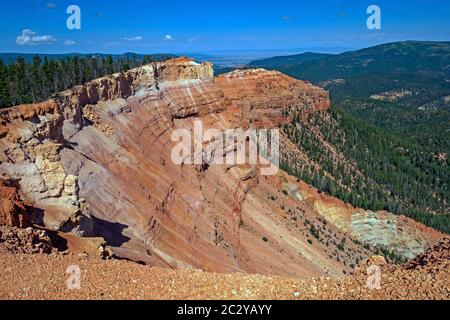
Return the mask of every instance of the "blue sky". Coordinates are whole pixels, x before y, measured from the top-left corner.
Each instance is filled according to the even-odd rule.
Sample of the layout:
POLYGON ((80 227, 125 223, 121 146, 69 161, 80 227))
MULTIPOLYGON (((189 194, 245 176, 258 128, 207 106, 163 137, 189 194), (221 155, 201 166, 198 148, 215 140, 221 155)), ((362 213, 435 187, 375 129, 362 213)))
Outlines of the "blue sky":
POLYGON ((206 52, 215 53, 246 51, 293 51, 311 48, 317 51, 338 51, 347 49, 360 48, 382 43, 403 40, 427 40, 450 41, 450 1, 436 0, 381 1, 377 0, 342 0, 290 1, 284 0, 260 1, 207 1, 189 0, 185 1, 99 0, 92 1, 76 0, 15 0, 2 2, 0 14, 0 52, 58 53, 71 52, 95 52, 118 53, 128 52, 149 53, 161 52, 182 53, 206 52), (381 7, 382 30, 370 30, 366 28, 367 8, 371 3, 381 7), (77 4, 81 10, 81 30, 70 30, 66 28, 67 6, 77 4))

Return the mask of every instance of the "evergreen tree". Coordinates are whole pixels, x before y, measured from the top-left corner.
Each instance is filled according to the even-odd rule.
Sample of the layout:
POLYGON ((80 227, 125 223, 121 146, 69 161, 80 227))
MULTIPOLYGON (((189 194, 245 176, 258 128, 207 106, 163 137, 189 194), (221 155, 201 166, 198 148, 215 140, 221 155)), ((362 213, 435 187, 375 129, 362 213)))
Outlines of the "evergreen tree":
POLYGON ((1 59, 0 62, 0 108, 10 107, 12 103, 11 100, 9 82, 9 80, 8 67, 4 65, 3 61, 1 59))
POLYGON ((32 85, 31 90, 32 88, 33 101, 34 103, 41 100, 42 89, 41 86, 41 78, 42 80, 40 67, 41 65, 41 58, 37 55, 36 54, 33 58, 32 69, 32 85))
POLYGON ((33 102, 32 101, 29 77, 28 77, 25 59, 22 57, 18 57, 16 64, 17 68, 15 70, 15 76, 17 84, 17 99, 19 104, 24 104, 33 102))
POLYGON ((113 74, 114 72, 113 60, 112 55, 109 55, 107 59, 107 74, 113 74))

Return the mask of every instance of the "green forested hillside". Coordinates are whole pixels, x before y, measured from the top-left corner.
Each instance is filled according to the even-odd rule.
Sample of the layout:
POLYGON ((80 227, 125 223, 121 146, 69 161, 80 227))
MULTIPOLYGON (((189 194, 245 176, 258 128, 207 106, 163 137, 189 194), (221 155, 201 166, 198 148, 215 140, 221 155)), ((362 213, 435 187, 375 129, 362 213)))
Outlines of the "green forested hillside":
POLYGON ((351 115, 335 106, 328 111, 312 114, 306 120, 295 116, 291 124, 285 126, 283 130, 290 138, 320 169, 293 157, 286 157, 283 161, 283 169, 309 183, 321 190, 356 206, 372 210, 387 210, 394 213, 404 214, 438 230, 450 233, 450 188, 449 159, 443 159, 434 155, 432 147, 424 149, 417 144, 400 138, 351 115))
POLYGON ((449 60, 450 62, 450 42, 432 42, 406 41, 380 45, 364 49, 333 55, 325 55, 306 53, 292 56, 278 57, 255 61, 250 63, 250 66, 259 66, 276 68, 282 67, 284 72, 297 76, 301 75, 303 79, 318 81, 341 78, 349 78, 371 73, 392 74, 405 72, 411 73, 447 76, 450 71, 449 60))
MULTIPOLYGON (((16 62, 18 58, 23 58, 26 63, 32 63, 34 58, 37 56, 42 60, 46 58, 50 60, 63 60, 68 58, 72 58, 76 57, 81 58, 95 57, 100 58, 108 58, 111 56, 113 60, 119 60, 127 58, 133 60, 140 61, 144 60, 146 55, 132 52, 126 52, 128 53, 118 54, 90 53, 86 54, 80 53, 73 53, 51 54, 44 54, 10 53, 0 53, 0 60, 5 64, 12 64, 16 62)), ((175 57, 175 55, 162 53, 160 54, 152 54, 153 59, 157 60, 164 59, 167 57, 175 57)))
MULTIPOLYGON (((369 48, 316 59, 306 59, 302 55, 272 58, 251 63, 268 69, 275 69, 297 78, 311 81, 324 87, 330 91, 330 98, 334 104, 358 117, 407 139, 412 139, 423 147, 432 145, 436 153, 450 153, 450 42, 426 42, 408 41, 381 45, 369 48)), ((311 54, 304 54, 308 58, 311 54)))
POLYGON ((308 80, 329 90, 332 106, 329 116, 318 114, 311 117, 305 125, 292 124, 285 128, 290 136, 311 159, 319 164, 323 171, 318 172, 312 168, 285 163, 286 169, 322 190, 360 207, 373 210, 384 209, 397 213, 403 213, 439 230, 450 232, 450 169, 449 165, 450 141, 450 42, 414 42, 410 41, 382 45, 366 49, 313 59, 306 59, 301 55, 275 58, 257 61, 250 65, 278 70, 296 78, 308 80), (328 142, 333 149, 325 148, 328 142), (319 136, 310 132, 320 132, 319 136))

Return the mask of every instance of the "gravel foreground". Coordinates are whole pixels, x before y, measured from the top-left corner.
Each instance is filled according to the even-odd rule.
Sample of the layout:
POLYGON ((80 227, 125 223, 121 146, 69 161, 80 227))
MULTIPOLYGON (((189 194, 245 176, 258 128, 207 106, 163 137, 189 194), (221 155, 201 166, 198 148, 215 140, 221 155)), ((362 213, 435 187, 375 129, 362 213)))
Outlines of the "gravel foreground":
POLYGON ((45 254, 0 253, 0 299, 7 299, 446 299, 450 299, 450 278, 449 239, 445 239, 440 244, 407 264, 400 266, 391 266, 380 260, 366 261, 366 265, 376 263, 381 267, 381 289, 367 289, 367 277, 364 264, 357 268, 356 275, 342 278, 307 278, 303 279, 243 274, 223 274, 207 273, 200 270, 177 270, 151 267, 124 260, 103 260, 82 254, 63 254, 59 253, 45 254), (73 276, 79 266, 80 274, 79 289, 69 289, 68 284, 76 287, 73 276))

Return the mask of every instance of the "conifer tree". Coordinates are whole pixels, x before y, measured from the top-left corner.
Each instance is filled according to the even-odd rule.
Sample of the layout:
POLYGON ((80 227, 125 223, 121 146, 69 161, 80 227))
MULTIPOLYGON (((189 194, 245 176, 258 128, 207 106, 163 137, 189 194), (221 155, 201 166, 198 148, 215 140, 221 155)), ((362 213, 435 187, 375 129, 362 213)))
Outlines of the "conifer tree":
POLYGON ((1 59, 0 62, 0 108, 10 107, 12 103, 11 100, 9 82, 9 80, 8 67, 4 65, 3 61, 1 59))
POLYGON ((31 90, 32 88, 33 101, 34 103, 41 100, 42 96, 41 79, 41 74, 40 70, 41 62, 41 58, 37 55, 36 54, 33 58, 32 69, 32 85, 31 90))

